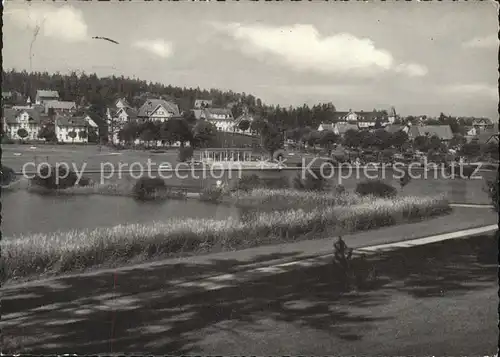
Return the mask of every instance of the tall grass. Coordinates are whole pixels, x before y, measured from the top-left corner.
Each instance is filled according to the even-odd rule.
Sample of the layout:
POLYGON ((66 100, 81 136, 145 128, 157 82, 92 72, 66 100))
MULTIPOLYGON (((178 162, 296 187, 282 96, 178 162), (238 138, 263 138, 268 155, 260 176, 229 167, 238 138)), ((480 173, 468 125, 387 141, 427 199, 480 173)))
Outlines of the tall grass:
POLYGON ((267 207, 272 209, 289 208, 311 208, 320 207, 358 204, 373 201, 373 197, 362 197, 356 194, 329 192, 325 192, 303 191, 287 189, 272 189, 258 188, 250 191, 238 192, 233 192, 230 199, 232 203, 244 208, 258 208, 267 207))
POLYGON ((323 233, 339 234, 389 225, 416 219, 420 219, 449 212, 450 208, 447 201, 441 197, 429 198, 403 197, 405 198, 365 200, 351 206, 336 206, 320 207, 307 211, 303 209, 292 209, 285 211, 255 213, 250 219, 243 221, 231 219, 224 220, 192 219, 170 219, 164 222, 157 222, 146 224, 121 225, 109 228, 40 234, 3 239, 1 244, 4 263, 1 279, 5 281, 20 278, 36 278, 40 276, 83 270, 102 265, 108 266, 126 264, 133 260, 137 262, 181 254, 198 254, 210 251, 215 245, 225 250, 241 249, 266 244, 295 241, 313 235, 323 233))

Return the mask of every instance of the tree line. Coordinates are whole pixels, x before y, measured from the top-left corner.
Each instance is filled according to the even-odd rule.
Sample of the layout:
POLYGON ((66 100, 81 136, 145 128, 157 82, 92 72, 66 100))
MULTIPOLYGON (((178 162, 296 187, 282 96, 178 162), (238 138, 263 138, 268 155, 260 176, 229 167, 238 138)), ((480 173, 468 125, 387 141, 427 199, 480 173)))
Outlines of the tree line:
POLYGON ((187 112, 193 108, 196 99, 212 99, 214 107, 226 107, 230 104, 233 116, 237 118, 247 109, 250 114, 257 117, 264 117, 269 121, 282 128, 304 127, 308 126, 317 127, 323 122, 331 121, 336 110, 335 106, 331 103, 321 103, 311 107, 307 105, 286 108, 264 104, 261 99, 250 94, 214 89, 187 88, 150 82, 143 80, 121 76, 100 77, 94 74, 72 72, 68 74, 41 72, 32 72, 12 70, 8 71, 2 70, 2 85, 3 91, 12 91, 14 95, 10 98, 3 99, 5 104, 24 104, 28 95, 34 101, 37 90, 44 89, 56 90, 63 101, 74 101, 81 107, 87 107, 102 118, 106 115, 106 108, 112 106, 117 98, 125 98, 134 107, 139 107, 148 99, 156 98, 170 100, 176 103, 182 112, 187 112), (15 92, 19 92, 22 96, 16 96, 15 92))

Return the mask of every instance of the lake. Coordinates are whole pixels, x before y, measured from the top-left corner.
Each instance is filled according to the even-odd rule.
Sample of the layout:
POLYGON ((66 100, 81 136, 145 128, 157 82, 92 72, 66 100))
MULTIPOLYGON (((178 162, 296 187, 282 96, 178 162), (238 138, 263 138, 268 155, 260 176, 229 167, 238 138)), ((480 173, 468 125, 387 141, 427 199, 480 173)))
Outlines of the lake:
MULTIPOLYGON (((60 230, 64 231, 75 229, 116 226, 120 224, 137 223, 145 223, 164 220, 172 217, 183 218, 198 218, 223 219, 228 217, 239 218, 236 208, 225 205, 217 205, 192 199, 184 200, 171 200, 160 202, 141 202, 128 197, 101 196, 97 195, 85 196, 66 196, 41 195, 21 190, 2 193, 2 231, 3 237, 11 237, 15 235, 34 233, 45 233, 60 230)), ((489 204, 489 197, 483 190, 484 180, 468 180, 460 179, 448 180, 442 179, 412 180, 405 188, 400 188, 398 181, 387 177, 386 181, 398 189, 400 195, 413 195, 420 196, 445 194, 451 202, 462 203, 489 204)), ((347 190, 354 190, 359 180, 353 178, 342 181, 347 190)), ((270 176, 296 174, 290 171, 266 173, 270 176)))
POLYGON ((66 231, 73 229, 78 229, 115 226, 120 224, 137 223, 145 223, 164 220, 174 217, 181 218, 191 217, 200 218, 225 219, 230 216, 237 218, 237 211, 225 205, 216 205, 195 200, 172 200, 161 202, 140 202, 128 197, 115 197, 94 195, 90 196, 64 196, 40 195, 20 190, 18 191, 2 193, 2 237, 9 237, 32 233, 46 233, 59 230, 66 231))
MULTIPOLYGON (((108 227, 120 224, 135 223, 147 223, 153 221, 164 220, 172 217, 183 218, 189 217, 202 218, 225 219, 230 216, 237 218, 237 212, 234 208, 191 200, 172 200, 161 202, 139 202, 129 197, 91 196, 43 196, 22 191, 2 192, 2 232, 4 237, 10 237, 15 235, 62 230, 102 227, 108 227)), ((87 169, 98 169, 103 162, 109 162, 114 165, 120 162, 145 162, 149 157, 157 162, 166 161, 175 162, 175 151, 164 154, 152 154, 139 151, 114 153, 106 149, 100 151, 94 146, 79 147, 67 146, 52 147, 43 145, 33 151, 27 146, 5 146, 2 160, 4 164, 19 171, 24 163, 31 161, 68 162, 79 164, 87 163, 87 169), (22 156, 13 156, 17 151, 22 156)), ((392 172, 389 168, 385 179, 377 169, 370 171, 371 175, 383 179, 398 189, 400 195, 410 195, 421 196, 445 194, 454 203, 490 204, 489 196, 484 191, 484 180, 434 178, 431 174, 427 179, 414 179, 402 189, 398 180, 392 177, 392 172)), ((192 177, 168 179, 166 184, 185 187, 192 191, 199 191, 205 187, 214 185, 216 181, 221 180, 232 186, 237 183, 238 172, 234 172, 230 179, 227 172, 220 177, 214 177, 201 180, 192 177)), ((242 173, 246 175, 258 174, 258 176, 277 177, 283 176, 289 179, 298 173, 293 171, 279 170, 262 171, 257 169, 242 173)), ((366 179, 363 173, 362 177, 353 176, 341 182, 347 190, 353 191, 358 183, 366 179)), ((99 182, 99 175, 90 174, 86 175, 99 182)), ((483 173, 490 178, 494 177, 495 171, 483 173)), ((331 180, 333 185, 338 184, 338 175, 331 180)), ((131 180, 130 176, 126 174, 121 180, 131 180)), ((108 181, 115 181, 115 177, 108 181)))

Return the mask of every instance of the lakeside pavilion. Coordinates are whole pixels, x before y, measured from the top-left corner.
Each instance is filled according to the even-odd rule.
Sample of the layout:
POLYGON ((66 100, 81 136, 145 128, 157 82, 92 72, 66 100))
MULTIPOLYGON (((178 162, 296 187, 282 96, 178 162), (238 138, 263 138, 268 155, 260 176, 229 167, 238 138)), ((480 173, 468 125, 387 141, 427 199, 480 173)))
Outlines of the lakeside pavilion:
POLYGON ((228 161, 245 162, 252 161, 252 150, 248 148, 210 148, 201 150, 200 155, 200 161, 204 162, 209 161, 228 161))

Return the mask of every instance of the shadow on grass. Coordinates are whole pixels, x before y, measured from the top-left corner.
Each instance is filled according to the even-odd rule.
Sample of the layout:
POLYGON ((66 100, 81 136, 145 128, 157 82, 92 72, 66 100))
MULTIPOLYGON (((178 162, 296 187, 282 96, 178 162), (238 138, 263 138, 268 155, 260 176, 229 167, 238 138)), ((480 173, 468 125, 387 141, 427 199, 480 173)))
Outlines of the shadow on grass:
MULTIPOLYGON (((375 307, 387 306, 395 293, 404 293, 417 298, 446 297, 492 286, 497 280, 497 237, 490 235, 466 239, 460 239, 373 255, 368 258, 369 265, 376 268, 379 277, 365 289, 342 294, 333 276, 333 265, 327 262, 310 267, 288 266, 280 274, 264 273, 243 273, 212 281, 218 288, 178 285, 175 280, 198 278, 241 269, 243 263, 235 260, 218 260, 202 265, 177 264, 83 277, 61 278, 39 286, 2 289, 2 317, 3 353, 75 353, 86 354, 123 352, 130 353, 181 354, 192 353, 200 341, 197 332, 225 322, 237 322, 251 329, 258 329, 257 324, 262 319, 286 322, 327 332, 334 337, 350 341, 361 340, 366 331, 377 328, 378 317, 373 313, 375 307), (358 308, 364 308, 365 313, 360 313, 358 308)), ((260 256, 244 265, 286 257, 274 254, 260 256)))

